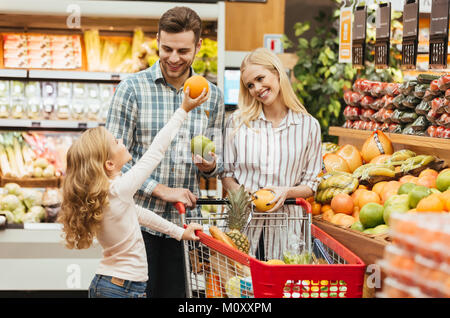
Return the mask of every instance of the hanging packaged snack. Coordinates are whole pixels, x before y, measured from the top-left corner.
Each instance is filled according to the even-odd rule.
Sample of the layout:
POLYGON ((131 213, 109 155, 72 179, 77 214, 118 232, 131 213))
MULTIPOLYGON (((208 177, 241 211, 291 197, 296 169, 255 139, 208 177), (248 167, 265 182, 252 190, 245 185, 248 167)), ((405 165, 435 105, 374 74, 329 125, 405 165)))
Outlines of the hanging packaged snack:
POLYGON ((442 75, 438 80, 438 84, 439 88, 441 91, 445 91, 450 88, 450 75, 442 75))
POLYGON ((431 109, 437 114, 441 114, 445 112, 445 107, 447 102, 448 103, 450 102, 446 99, 441 97, 436 97, 438 98, 433 99, 431 103, 431 109))
POLYGON ((407 112, 405 111, 400 117, 400 123, 405 124, 413 123, 419 116, 414 112, 407 112))
POLYGON ((416 113, 420 115, 427 115, 428 113, 431 109, 431 102, 428 102, 424 100, 423 100, 416 106, 415 111, 416 113))
POLYGON ((365 64, 366 35, 367 15, 367 6, 357 6, 354 15, 352 34, 352 62, 353 66, 359 68, 363 68, 365 64))
POLYGON ((362 97, 360 101, 360 106, 365 109, 371 108, 372 104, 376 101, 375 100, 373 97, 369 95, 366 95, 362 97))
POLYGON ((430 18, 429 49, 429 69, 447 69, 447 63, 448 40, 449 30, 449 1, 436 0, 432 1, 430 18))
POLYGON ((405 100, 405 96, 402 94, 400 94, 394 98, 393 101, 393 105, 394 105, 396 109, 402 109, 404 108, 403 103, 404 98, 405 100))
POLYGON ((418 98, 423 98, 425 94, 426 90, 431 86, 428 84, 419 84, 415 86, 413 95, 418 98))
POLYGON ((422 131, 426 130, 430 123, 429 122, 426 118, 426 116, 419 116, 412 124, 413 129, 417 131, 422 131))
POLYGON ((402 69, 415 69, 416 67, 418 47, 419 23, 419 0, 408 0, 404 2, 403 19, 403 26, 402 49, 402 69))
POLYGON ((407 107, 405 108, 414 109, 421 101, 422 100, 418 98, 413 95, 409 95, 405 97, 402 102, 403 106, 407 107))

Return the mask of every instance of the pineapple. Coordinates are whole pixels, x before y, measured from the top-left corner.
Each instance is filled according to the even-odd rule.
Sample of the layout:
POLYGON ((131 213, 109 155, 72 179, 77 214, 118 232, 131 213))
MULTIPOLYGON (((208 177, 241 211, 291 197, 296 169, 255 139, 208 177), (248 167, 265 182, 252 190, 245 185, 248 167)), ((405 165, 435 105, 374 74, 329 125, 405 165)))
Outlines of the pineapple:
POLYGON ((225 234, 231 238, 231 239, 241 252, 248 254, 250 246, 248 238, 242 232, 246 223, 251 212, 251 196, 245 189, 242 184, 239 189, 234 191, 230 191, 228 194, 227 213, 228 213, 228 225, 229 231, 225 234))

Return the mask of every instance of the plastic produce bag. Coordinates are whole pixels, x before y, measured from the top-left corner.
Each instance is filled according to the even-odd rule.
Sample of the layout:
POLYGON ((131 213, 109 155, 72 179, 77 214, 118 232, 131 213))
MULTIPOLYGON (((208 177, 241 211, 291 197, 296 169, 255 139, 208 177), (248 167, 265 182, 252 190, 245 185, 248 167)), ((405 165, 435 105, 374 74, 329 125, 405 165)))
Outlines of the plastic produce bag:
POLYGON ((413 95, 408 95, 402 102, 403 106, 404 106, 410 109, 414 109, 421 101, 421 100, 413 95))
POLYGON ((389 125, 389 133, 398 133, 398 134, 402 133, 403 128, 401 124, 395 123, 393 123, 389 125))
POLYGON ((313 260, 312 259, 312 254, 305 250, 305 243, 303 239, 292 231, 288 233, 288 245, 286 249, 283 253, 283 261, 287 264, 311 264, 313 260))
POLYGON ((365 95, 367 96, 363 96, 360 101, 360 106, 366 109, 371 107, 374 102, 375 102, 375 98, 371 97, 373 96, 365 95))
POLYGON ((418 104, 415 109, 415 112, 420 115, 427 115, 427 114, 431 109, 431 107, 430 102, 428 102, 424 100, 422 100, 421 103, 418 104))
POLYGON ((399 109, 403 109, 404 108, 403 103, 404 98, 405 100, 405 96, 401 94, 397 96, 393 99, 393 103, 395 107, 395 108, 399 109))
POLYGON ((400 118, 400 122, 403 123, 413 123, 418 117, 418 115, 414 112, 403 112, 403 113, 400 118))
POLYGON ((401 118, 404 112, 405 111, 402 111, 398 109, 395 109, 391 117, 391 122, 396 123, 401 123, 401 118))
POLYGON ((426 116, 419 116, 412 124, 412 128, 416 131, 422 131, 426 130, 430 123, 429 122, 426 118, 426 116))
POLYGON ((393 101, 395 97, 386 95, 384 107, 386 109, 394 109, 395 107, 394 103, 393 102, 393 101))
POLYGON ((443 113, 436 122, 440 125, 445 127, 446 128, 450 128, 450 114, 446 113, 443 113))
POLYGON ((438 118, 440 117, 439 114, 438 114, 432 109, 430 109, 426 116, 429 121, 434 125, 438 124, 437 123, 438 118))
POLYGON ((426 91, 430 86, 431 85, 423 84, 417 84, 414 89, 414 93, 413 93, 415 97, 419 98, 423 98, 423 95, 424 97, 426 91))
POLYGON ((386 85, 385 92, 386 94, 392 97, 394 97, 398 95, 399 93, 399 87, 400 85, 396 83, 389 83, 386 85))
POLYGON ((403 83, 399 86, 399 92, 404 95, 409 95, 412 93, 413 93, 415 86, 418 84, 416 80, 411 80, 413 81, 407 81, 403 83))
POLYGON ((446 91, 449 87, 450 89, 450 75, 443 75, 438 79, 438 83, 439 89, 442 91, 446 91))
POLYGON ((447 99, 440 97, 436 97, 438 98, 434 98, 431 103, 431 108, 435 113, 440 114, 444 113, 445 112, 445 108, 448 104, 450 101, 447 100, 447 99))
POLYGON ((408 125, 403 129, 402 134, 409 135, 414 135, 415 133, 414 129, 413 128, 411 123, 410 125, 408 125))

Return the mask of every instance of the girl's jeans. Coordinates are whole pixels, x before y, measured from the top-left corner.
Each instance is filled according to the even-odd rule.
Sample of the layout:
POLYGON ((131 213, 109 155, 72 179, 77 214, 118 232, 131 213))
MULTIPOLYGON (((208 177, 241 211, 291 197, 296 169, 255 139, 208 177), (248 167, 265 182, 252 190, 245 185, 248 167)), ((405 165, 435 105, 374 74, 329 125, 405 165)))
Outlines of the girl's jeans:
POLYGON ((90 285, 89 290, 89 298, 146 298, 146 282, 138 282, 126 280, 119 279, 109 276, 102 275, 96 274, 90 285))

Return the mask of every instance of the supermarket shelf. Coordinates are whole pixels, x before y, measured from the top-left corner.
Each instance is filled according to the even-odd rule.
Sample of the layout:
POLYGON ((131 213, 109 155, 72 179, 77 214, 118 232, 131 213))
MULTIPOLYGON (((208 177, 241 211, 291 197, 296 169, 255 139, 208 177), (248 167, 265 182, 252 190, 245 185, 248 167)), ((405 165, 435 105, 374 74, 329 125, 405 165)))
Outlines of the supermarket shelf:
MULTIPOLYGON (((450 149, 450 139, 437 138, 418 136, 398 134, 389 133, 385 133, 392 142, 395 143, 406 145, 416 146, 419 145, 423 147, 436 148, 450 149)), ((342 137, 346 137, 365 140, 373 131, 360 130, 338 127, 329 127, 329 134, 335 136, 342 137)))
POLYGON ((219 14, 218 3, 209 4, 205 3, 194 3, 171 1, 164 2, 136 1, 131 2, 127 1, 101 1, 83 0, 79 1, 67 0, 42 0, 38 1, 20 0, 11 1, 9 0, 0 0, 0 5, 3 14, 30 14, 61 15, 66 16, 70 13, 80 13, 85 17, 94 17, 98 16, 107 17, 123 17, 125 12, 127 17, 132 18, 148 18, 159 19, 162 14, 169 9, 175 6, 186 6, 195 10, 203 20, 217 20, 219 14))
POLYGON ((27 71, 28 70, 22 69, 0 69, 0 77, 9 78, 25 78, 28 76, 27 71))
POLYGON ((101 81, 120 81, 133 73, 122 73, 100 72, 72 71, 49 70, 28 70, 28 79, 47 79, 78 80, 101 81))
POLYGON ((92 121, 83 121, 61 120, 41 120, 19 119, 0 119, 0 128, 29 128, 60 129, 84 129, 93 128, 99 126, 104 125, 104 123, 92 121))

